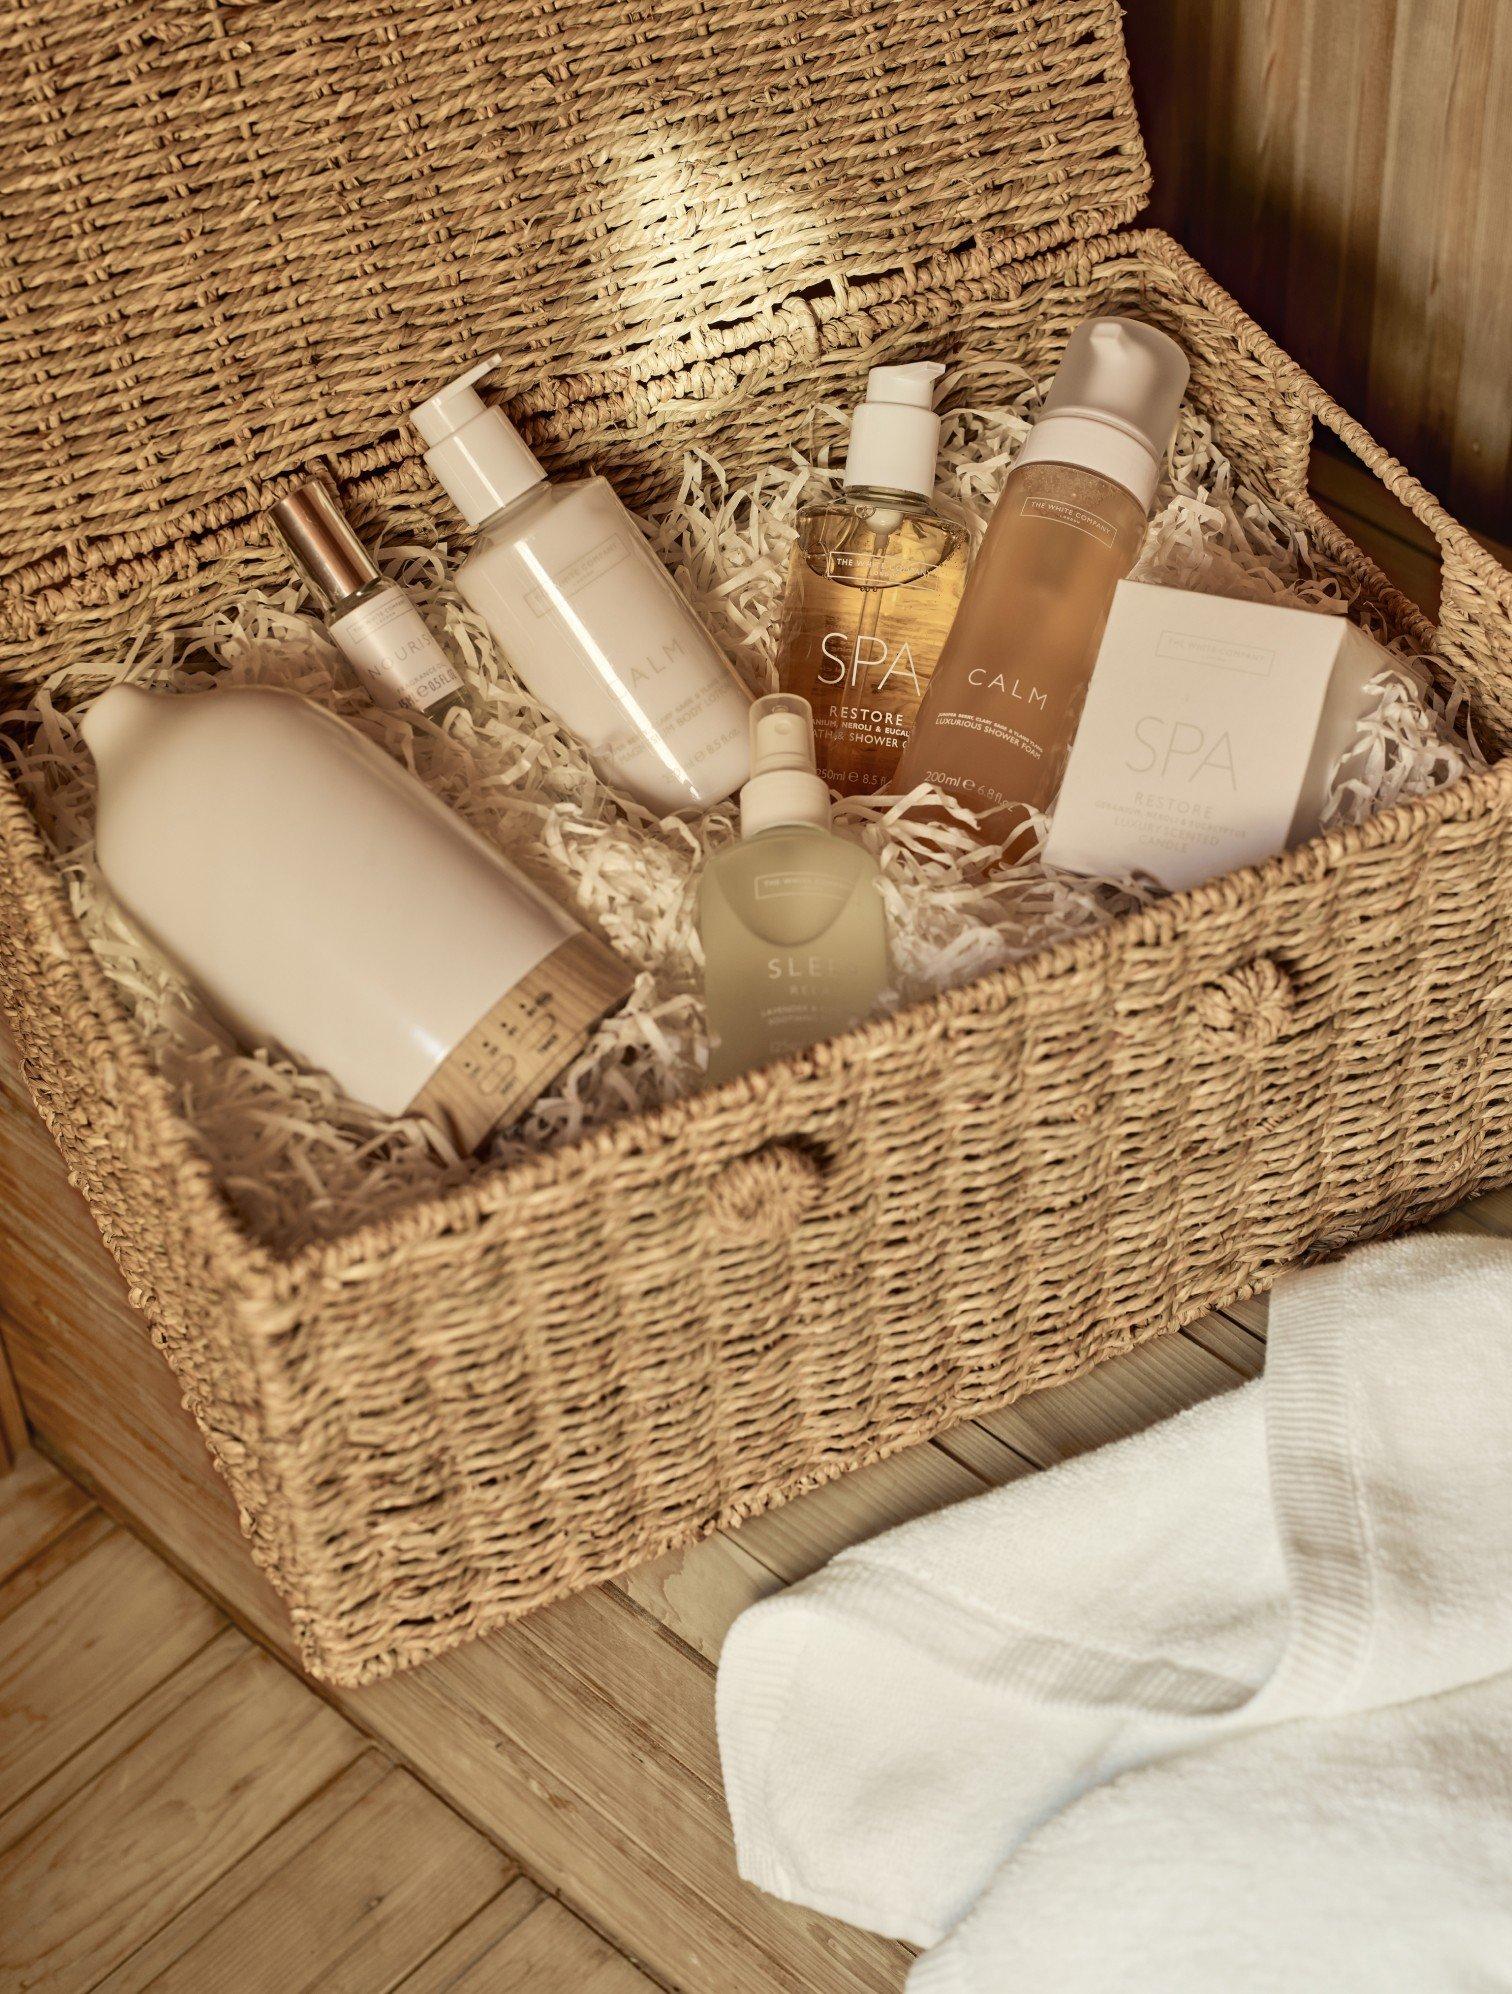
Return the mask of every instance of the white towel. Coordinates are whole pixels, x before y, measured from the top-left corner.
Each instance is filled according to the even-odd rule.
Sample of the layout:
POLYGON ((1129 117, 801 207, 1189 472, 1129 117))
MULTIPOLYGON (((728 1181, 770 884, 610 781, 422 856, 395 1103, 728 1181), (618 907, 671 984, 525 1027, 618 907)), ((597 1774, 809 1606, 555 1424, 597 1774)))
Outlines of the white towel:
MULTIPOLYGON (((1071 1836, 1074 1815, 1152 1782, 1176 1780, 1188 1754, 1220 1747, 1244 1760, 1244 1733, 1435 1697, 1512 1665, 1512 1245, 1422 1236, 1287 1279, 1275 1291, 1266 1378, 1120 1445, 922 1520, 841 1555, 822 1574, 742 1616, 727 1642, 718 1688, 721 1749, 742 1874, 778 1894, 925 1946, 952 1930, 987 1886, 1008 1902, 1041 1840, 1071 1836)), ((1171 1872, 1163 1896, 1168 1936, 1214 1917, 1171 1872)), ((1056 1916, 1086 1915, 1100 1879, 1084 1872, 1056 1916)), ((990 1902, 961 1930, 958 1947, 988 1945, 990 1902)), ((992 1974, 942 1985, 997 1986, 992 1974)))
POLYGON ((1512 1673, 1384 1710, 1285 1722, 1180 1754, 1115 1779, 1072 1804, 1016 1850, 957 1930, 915 1964, 907 1994, 1000 1994, 1052 1987, 1066 1994, 1506 1994, 1512 1971, 1512 1673))

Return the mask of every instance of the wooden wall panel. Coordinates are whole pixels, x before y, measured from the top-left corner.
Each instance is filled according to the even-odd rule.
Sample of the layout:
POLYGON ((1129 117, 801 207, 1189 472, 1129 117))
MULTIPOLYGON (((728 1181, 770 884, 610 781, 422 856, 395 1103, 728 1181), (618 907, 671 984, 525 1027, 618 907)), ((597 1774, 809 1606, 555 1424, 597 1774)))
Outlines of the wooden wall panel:
POLYGON ((1270 331, 1469 525, 1504 540, 1512 537, 1512 30, 1512 0, 1128 0, 1126 23, 1138 103, 1156 181, 1149 216, 1180 238, 1270 331))

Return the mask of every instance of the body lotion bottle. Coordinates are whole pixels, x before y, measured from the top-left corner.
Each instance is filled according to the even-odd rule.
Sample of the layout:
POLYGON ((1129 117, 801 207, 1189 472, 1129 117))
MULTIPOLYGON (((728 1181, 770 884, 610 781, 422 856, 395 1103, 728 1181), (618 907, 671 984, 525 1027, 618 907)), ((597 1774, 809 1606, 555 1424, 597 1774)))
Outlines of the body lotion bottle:
POLYGON ((1046 810, 1057 793, 1117 583, 1130 572, 1142 545, 1148 513, 1188 379, 1188 363, 1176 343, 1151 326, 1121 317, 1086 320, 1072 334, 1038 420, 1016 459, 998 500, 894 784, 901 792, 929 782, 981 815, 1009 806, 1046 810))
POLYGON ((600 477, 554 484, 506 418, 480 398, 474 383, 500 363, 496 355, 416 407, 412 419, 426 447, 425 461, 477 535, 474 549, 456 573, 458 591, 492 631, 523 683, 587 749, 606 780, 658 814, 707 807, 731 795, 748 773, 748 694, 608 483, 600 477))
POLYGON ((872 1012, 889 979, 886 927, 876 862, 864 849, 833 834, 829 790, 816 773, 812 718, 805 700, 779 693, 756 702, 750 717, 750 778, 741 790, 741 843, 710 860, 700 885, 699 925, 705 956, 706 1001, 712 1042, 709 1079, 718 1082, 850 1027, 872 1012))

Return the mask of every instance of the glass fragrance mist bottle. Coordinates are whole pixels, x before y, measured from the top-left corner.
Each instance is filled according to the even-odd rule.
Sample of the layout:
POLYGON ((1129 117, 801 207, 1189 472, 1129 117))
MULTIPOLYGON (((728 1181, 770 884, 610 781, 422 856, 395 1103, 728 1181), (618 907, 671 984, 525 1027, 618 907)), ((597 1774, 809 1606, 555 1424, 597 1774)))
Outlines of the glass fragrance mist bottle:
POLYGON ((889 979, 886 927, 876 862, 864 849, 833 834, 829 790, 816 774, 812 717, 804 699, 779 693, 757 701, 750 714, 750 777, 741 790, 742 843, 710 860, 701 881, 698 919, 705 956, 706 998, 711 1038, 710 1080, 717 1082, 846 1029, 871 1013, 889 979))
POLYGON ((659 814, 708 807, 733 793, 748 771, 748 693, 609 484, 601 477, 554 483, 501 411, 483 403, 474 383, 499 364, 497 355, 461 376, 412 411, 428 464, 478 538, 455 575, 459 592, 493 632, 522 682, 587 749, 604 778, 659 814))
POLYGON ((959 601, 968 555, 966 532, 932 504, 940 424, 931 407, 932 388, 945 368, 936 362, 871 368, 866 398, 855 412, 843 479, 843 498, 807 508, 800 516, 779 640, 778 670, 783 685, 812 706, 819 775, 842 794, 868 793, 889 786, 959 601))
POLYGON ((405 707, 437 720, 461 699, 462 682, 406 592, 380 572, 324 485, 312 478, 270 508, 268 517, 301 575, 327 607, 327 628, 361 684, 378 704, 391 708, 405 707))
POLYGON ((929 781, 981 815, 1007 805, 1046 809, 1057 794, 1116 585, 1130 572, 1142 545, 1148 512, 1188 379, 1187 360, 1175 342, 1149 325, 1123 318, 1099 318, 1082 323, 1071 336, 1040 416, 1016 460, 996 505, 894 786, 901 792, 929 781))

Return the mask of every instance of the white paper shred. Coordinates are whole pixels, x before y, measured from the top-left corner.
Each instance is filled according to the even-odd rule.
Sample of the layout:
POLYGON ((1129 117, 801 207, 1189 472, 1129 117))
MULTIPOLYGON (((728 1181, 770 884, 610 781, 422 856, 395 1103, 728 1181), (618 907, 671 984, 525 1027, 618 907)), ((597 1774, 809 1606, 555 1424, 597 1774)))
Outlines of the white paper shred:
MULTIPOLYGON (((700 1085, 707 1059, 693 895, 703 859, 736 836, 732 804, 693 820, 656 820, 600 783, 582 752, 522 687, 451 583, 449 550, 429 544, 419 512, 397 516, 376 554, 447 640, 468 686, 467 705, 442 726, 377 710, 356 687, 296 582, 229 601, 176 641, 166 634, 106 669, 62 670, 0 719, 0 746, 59 859, 77 917, 248 1228, 279 1251, 342 1232, 506 1158, 569 1139, 614 1117, 675 1099, 700 1085), (188 691, 219 684, 282 684, 334 708, 404 764, 600 933, 637 971, 633 994, 519 1124, 479 1158, 461 1158, 420 1118, 389 1122, 273 1047, 242 1051, 103 891, 92 854, 93 768, 70 711, 113 677, 188 691)), ((1001 852, 963 811, 922 821, 894 799, 843 800, 834 821, 879 858, 900 1004, 955 985, 1143 903, 1151 890, 1133 878, 1087 881, 1048 877, 1033 860, 994 871, 1001 852)), ((737 487, 710 455, 689 452, 678 497, 647 535, 755 691, 773 689, 777 617, 798 509, 839 484, 834 469, 798 452, 737 487)), ((1311 542, 1235 479, 1203 417, 1185 412, 1136 578, 1342 614, 1354 606, 1349 582, 1327 572, 1311 542)), ((1456 700, 1444 701, 1419 665, 1393 645, 1397 661, 1378 681, 1359 743, 1334 784, 1329 821, 1346 822, 1483 766, 1456 700)), ((940 493, 980 533, 1039 397, 1028 381, 1010 407, 956 407, 942 421, 940 493)))

